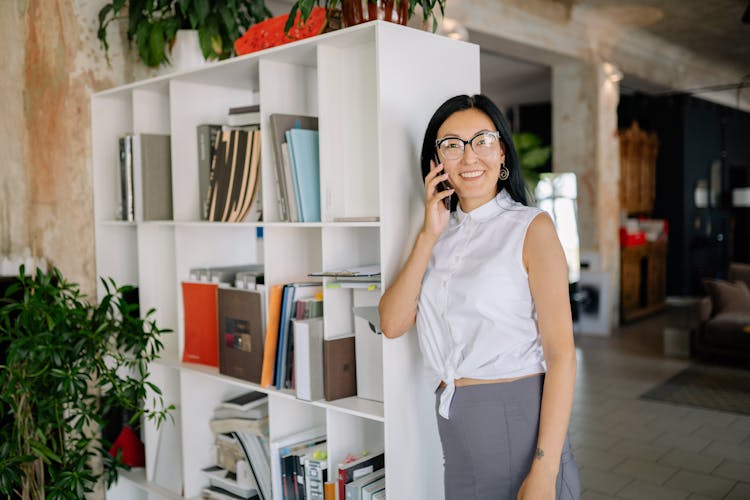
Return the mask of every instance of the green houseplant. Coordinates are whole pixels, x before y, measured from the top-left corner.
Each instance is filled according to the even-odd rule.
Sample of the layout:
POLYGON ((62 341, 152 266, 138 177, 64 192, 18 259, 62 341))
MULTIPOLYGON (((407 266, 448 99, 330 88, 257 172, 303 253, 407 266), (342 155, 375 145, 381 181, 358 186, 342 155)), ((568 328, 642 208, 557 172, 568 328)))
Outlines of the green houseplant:
POLYGON ((401 24, 405 24, 413 15, 417 6, 421 6, 423 19, 426 24, 432 16, 432 32, 436 31, 438 24, 434 9, 438 7, 442 16, 444 13, 446 0, 296 0, 292 6, 284 29, 287 33, 292 27, 298 10, 300 14, 300 23, 305 23, 315 5, 325 7, 329 18, 340 16, 343 27, 349 26, 376 19, 383 19, 401 24))
POLYGON ((543 146, 540 137, 533 133, 529 132, 513 133, 513 141, 516 148, 523 176, 531 191, 533 192, 536 185, 539 181, 542 170, 549 160, 551 153, 551 146, 543 146))
POLYGON ((97 36, 107 55, 109 46, 107 39, 107 28, 113 20, 127 20, 127 36, 129 43, 135 42, 139 56, 143 63, 151 67, 157 67, 170 61, 164 49, 173 43, 179 29, 197 29, 202 54, 207 60, 228 58, 232 53, 234 41, 251 25, 271 16, 263 0, 112 0, 104 5, 99 12, 97 36))
POLYGON ((98 305, 90 304, 80 292, 78 285, 67 282, 56 268, 48 274, 41 271, 30 277, 22 266, 18 280, 8 288, 0 303, 0 447, 0 494, 24 498, 83 498, 102 477, 108 487, 117 479, 118 467, 124 467, 119 458, 110 456, 100 431, 111 408, 115 406, 132 412, 131 424, 142 417, 154 421, 157 426, 164 422, 172 408, 165 406, 159 388, 148 380, 148 363, 157 358, 163 347, 159 337, 168 330, 159 329, 151 318, 153 310, 140 319, 137 306, 124 299, 133 287, 117 287, 113 281, 101 280, 106 292, 98 305), (103 470, 99 472, 98 460, 103 463, 103 470), (148 409, 143 407, 148 396, 148 409))

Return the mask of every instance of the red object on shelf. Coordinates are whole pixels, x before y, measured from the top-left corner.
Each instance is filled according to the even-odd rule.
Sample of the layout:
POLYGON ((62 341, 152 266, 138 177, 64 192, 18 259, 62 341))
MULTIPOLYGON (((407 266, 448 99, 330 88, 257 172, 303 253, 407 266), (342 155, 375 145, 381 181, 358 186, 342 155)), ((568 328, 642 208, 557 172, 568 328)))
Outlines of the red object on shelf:
POLYGON ((299 27, 299 12, 297 13, 294 25, 286 35, 283 31, 288 18, 288 14, 274 17, 253 25, 234 43, 235 51, 238 55, 242 55, 292 42, 320 34, 326 26, 326 9, 322 7, 314 7, 307 21, 299 27))
POLYGON ((206 282, 182 282, 184 317, 185 340, 183 356, 183 362, 196 363, 215 367, 219 366, 218 308, 217 296, 219 284, 206 282))
POLYGON ((111 456, 116 457, 119 451, 122 453, 121 459, 123 463, 131 467, 145 467, 145 454, 144 445, 130 426, 125 425, 108 452, 111 456))
POLYGON ((646 243, 646 236, 644 232, 628 233, 625 228, 620 228, 620 244, 622 247, 626 247, 642 245, 646 243))

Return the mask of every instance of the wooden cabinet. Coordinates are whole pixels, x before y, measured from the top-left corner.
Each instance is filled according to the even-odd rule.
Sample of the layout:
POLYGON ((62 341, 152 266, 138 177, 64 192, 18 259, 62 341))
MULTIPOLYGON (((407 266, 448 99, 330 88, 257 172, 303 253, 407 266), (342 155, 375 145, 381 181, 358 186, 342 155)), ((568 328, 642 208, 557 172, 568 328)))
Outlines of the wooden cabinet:
POLYGON ((666 261, 667 245, 666 241, 656 241, 642 245, 622 248, 621 255, 621 321, 630 321, 663 308, 665 304, 666 290, 666 261))
POLYGON ((659 142, 655 133, 649 133, 641 130, 636 121, 628 128, 620 131, 620 149, 621 205, 623 210, 628 214, 650 214, 654 206, 656 172, 655 168, 659 142))

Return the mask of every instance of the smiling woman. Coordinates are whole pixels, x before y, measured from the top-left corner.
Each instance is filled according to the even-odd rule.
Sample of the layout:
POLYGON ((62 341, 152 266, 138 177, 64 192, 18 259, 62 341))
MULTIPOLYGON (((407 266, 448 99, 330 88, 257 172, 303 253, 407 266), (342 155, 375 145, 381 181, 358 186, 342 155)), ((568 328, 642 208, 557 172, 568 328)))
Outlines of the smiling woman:
POLYGON ((424 178, 424 223, 406 263, 379 303, 381 326, 386 338, 400 337, 415 324, 425 364, 434 377, 436 418, 444 455, 444 483, 446 500, 471 499, 571 500, 580 498, 578 473, 567 436, 575 376, 575 361, 565 256, 550 218, 542 210, 527 206, 525 187, 509 128, 500 110, 485 95, 452 97, 437 109, 425 132, 420 163, 424 178), (444 204, 455 193, 456 199, 444 204))

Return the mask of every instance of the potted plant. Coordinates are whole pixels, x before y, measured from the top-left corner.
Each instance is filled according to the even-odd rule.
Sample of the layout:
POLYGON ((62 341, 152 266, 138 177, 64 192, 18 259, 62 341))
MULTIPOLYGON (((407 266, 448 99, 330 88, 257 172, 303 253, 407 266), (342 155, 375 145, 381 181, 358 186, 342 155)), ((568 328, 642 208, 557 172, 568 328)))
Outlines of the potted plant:
POLYGON ((108 487, 116 480, 121 461, 108 453, 109 443, 104 442, 100 431, 111 408, 115 405, 132 413, 131 424, 143 417, 159 425, 165 421, 172 406, 165 407, 159 388, 149 381, 148 363, 157 358, 163 347, 159 337, 168 330, 159 329, 151 318, 153 310, 140 318, 137 305, 124 299, 134 291, 132 287, 117 287, 113 281, 101 280, 106 292, 98 305, 90 304, 80 292, 78 285, 67 282, 56 268, 50 274, 38 270, 35 276, 27 276, 22 265, 17 281, 9 286, 0 302, 0 494, 22 498, 83 498, 102 477, 108 487), (149 408, 142 407, 148 394, 149 408), (103 471, 99 471, 98 460, 103 462, 103 471))
POLYGON ((436 31, 438 24, 437 17, 434 11, 438 6, 442 17, 444 13, 446 0, 297 0, 292 4, 285 28, 287 32, 293 26, 298 10, 300 14, 299 24, 304 23, 310 15, 314 6, 317 5, 325 7, 329 17, 336 19, 333 24, 337 23, 339 15, 341 26, 346 27, 378 19, 394 22, 405 25, 412 16, 417 6, 421 7, 423 20, 426 24, 432 16, 432 32, 436 31))
POLYGON ((271 15, 263 0, 224 0, 220 1, 200 0, 111 0, 100 9, 97 36, 101 42, 106 54, 108 53, 107 28, 113 20, 127 20, 127 38, 129 43, 135 41, 140 59, 148 66, 157 67, 170 61, 165 49, 172 45, 179 30, 197 30, 201 52, 206 60, 225 59, 232 54, 234 41, 252 24, 267 18, 271 15))

